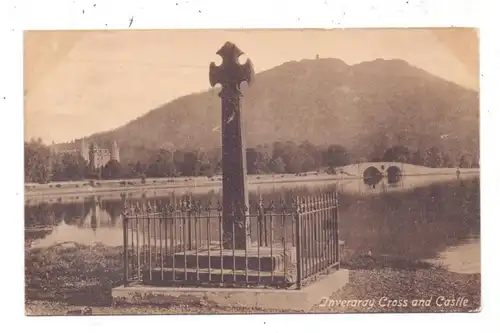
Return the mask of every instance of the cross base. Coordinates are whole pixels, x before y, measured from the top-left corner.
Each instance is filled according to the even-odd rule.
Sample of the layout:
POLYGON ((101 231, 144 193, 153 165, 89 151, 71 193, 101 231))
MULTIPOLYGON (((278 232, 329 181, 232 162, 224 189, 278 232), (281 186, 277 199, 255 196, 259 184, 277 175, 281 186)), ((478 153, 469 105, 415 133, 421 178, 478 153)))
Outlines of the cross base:
POLYGON ((151 276, 148 271, 144 273, 143 282, 145 285, 158 286, 180 286, 205 285, 222 283, 226 284, 237 283, 239 284, 247 282, 252 284, 259 283, 265 285, 281 285, 294 283, 296 279, 296 273, 281 271, 276 271, 271 274, 268 272, 259 272, 254 270, 244 271, 229 271, 221 272, 221 269, 201 270, 197 271, 192 269, 185 271, 182 269, 163 269, 163 276, 161 268, 152 269, 151 276))
POLYGON ((143 272, 143 280, 145 284, 154 285, 172 285, 186 283, 190 284, 201 283, 262 282, 266 284, 273 283, 280 284, 293 282, 295 278, 296 253, 295 248, 289 247, 284 249, 281 243, 267 247, 261 247, 253 246, 246 250, 217 249, 194 250, 176 253, 165 260, 163 269, 158 267, 143 272))
POLYGON ((282 269, 284 265, 296 261, 295 251, 283 249, 283 244, 277 244, 272 247, 262 247, 252 246, 246 250, 234 249, 236 250, 228 249, 192 250, 184 252, 178 252, 173 255, 166 258, 165 263, 165 267, 180 269, 185 267, 194 269, 198 268, 203 269, 224 269, 245 270, 245 268, 252 270, 257 270, 270 272, 274 270, 282 269))

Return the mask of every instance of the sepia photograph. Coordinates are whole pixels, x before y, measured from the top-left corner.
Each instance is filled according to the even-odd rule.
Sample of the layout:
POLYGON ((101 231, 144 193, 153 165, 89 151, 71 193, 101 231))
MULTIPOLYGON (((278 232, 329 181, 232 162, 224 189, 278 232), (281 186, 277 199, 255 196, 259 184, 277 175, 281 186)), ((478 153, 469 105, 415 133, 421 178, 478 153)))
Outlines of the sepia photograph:
POLYGON ((24 31, 24 229, 25 314, 29 316, 61 316, 188 314, 321 313, 419 313, 478 312, 481 308, 479 30, 471 28, 350 28, 346 29, 54 30, 24 31))

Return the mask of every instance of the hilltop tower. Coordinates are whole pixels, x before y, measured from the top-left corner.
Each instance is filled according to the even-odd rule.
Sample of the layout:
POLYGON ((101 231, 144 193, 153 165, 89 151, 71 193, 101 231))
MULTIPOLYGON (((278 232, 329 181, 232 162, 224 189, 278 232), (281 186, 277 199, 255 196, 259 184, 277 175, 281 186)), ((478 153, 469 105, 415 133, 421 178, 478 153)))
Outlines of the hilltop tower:
POLYGON ((119 149, 116 141, 113 141, 111 149, 110 160, 114 160, 118 162, 120 161, 119 153, 119 149))

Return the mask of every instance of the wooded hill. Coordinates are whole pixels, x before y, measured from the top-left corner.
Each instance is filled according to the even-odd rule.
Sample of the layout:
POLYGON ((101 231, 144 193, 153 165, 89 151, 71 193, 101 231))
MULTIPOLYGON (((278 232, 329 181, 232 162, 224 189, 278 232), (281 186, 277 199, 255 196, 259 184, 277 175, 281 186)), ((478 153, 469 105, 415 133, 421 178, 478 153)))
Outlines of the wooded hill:
MULTIPOLYGON (((479 157, 479 100, 478 93, 432 75, 401 60, 385 60, 379 59, 350 66, 338 59, 316 59, 288 62, 256 75, 253 85, 244 89, 243 110, 247 147, 255 147, 260 144, 291 141, 298 144, 306 140, 318 146, 335 144, 344 146, 351 155, 363 160, 383 155, 388 148, 398 145, 423 151, 433 147, 450 156, 466 154, 474 161, 479 157)), ((142 116, 117 129, 93 135, 84 139, 107 147, 114 139, 119 143, 121 159, 125 162, 141 160, 141 151, 165 148, 172 150, 210 150, 220 147, 220 101, 217 88, 205 92, 192 94, 177 99, 148 112, 142 116)), ((72 143, 61 145, 79 147, 79 139, 72 143)), ((207 88, 208 84, 208 69, 207 65, 207 88)))

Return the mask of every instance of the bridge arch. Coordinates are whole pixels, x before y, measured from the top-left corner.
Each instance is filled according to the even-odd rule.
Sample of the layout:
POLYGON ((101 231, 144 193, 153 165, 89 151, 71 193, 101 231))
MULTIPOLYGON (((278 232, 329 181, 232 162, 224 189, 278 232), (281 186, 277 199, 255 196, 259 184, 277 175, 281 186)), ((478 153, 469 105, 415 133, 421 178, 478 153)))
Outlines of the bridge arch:
POLYGON ((386 173, 387 171, 387 175, 388 183, 396 183, 399 181, 400 181, 402 174, 402 170, 398 167, 394 165, 393 165, 389 167, 388 167, 386 173))
POLYGON ((374 166, 370 166, 364 170, 363 175, 363 179, 365 184, 370 185, 374 185, 378 183, 383 177, 382 173, 379 169, 374 166))

